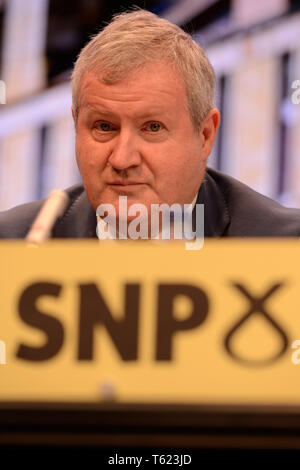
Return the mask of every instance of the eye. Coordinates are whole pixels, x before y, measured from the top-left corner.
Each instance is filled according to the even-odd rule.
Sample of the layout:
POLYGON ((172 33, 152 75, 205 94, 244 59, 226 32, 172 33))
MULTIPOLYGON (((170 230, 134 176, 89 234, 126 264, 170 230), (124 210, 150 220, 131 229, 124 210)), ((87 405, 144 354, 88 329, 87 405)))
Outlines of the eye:
POLYGON ((158 122, 150 122, 146 124, 145 129, 151 132, 156 133, 163 129, 163 125, 158 122))
POLYGON ((95 128, 100 131, 103 132, 108 132, 114 130, 113 126, 108 122, 103 121, 99 121, 95 123, 95 128))

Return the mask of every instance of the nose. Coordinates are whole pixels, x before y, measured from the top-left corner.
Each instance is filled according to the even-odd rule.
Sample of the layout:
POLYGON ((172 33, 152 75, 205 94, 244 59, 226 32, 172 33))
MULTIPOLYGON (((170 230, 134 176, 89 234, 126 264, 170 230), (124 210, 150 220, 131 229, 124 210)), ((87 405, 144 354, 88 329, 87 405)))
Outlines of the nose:
POLYGON ((129 130, 121 130, 118 136, 114 140, 113 144, 113 148, 108 160, 109 162, 116 171, 123 171, 136 166, 140 165, 141 161, 141 155, 138 148, 138 137, 134 135, 133 131, 129 130))

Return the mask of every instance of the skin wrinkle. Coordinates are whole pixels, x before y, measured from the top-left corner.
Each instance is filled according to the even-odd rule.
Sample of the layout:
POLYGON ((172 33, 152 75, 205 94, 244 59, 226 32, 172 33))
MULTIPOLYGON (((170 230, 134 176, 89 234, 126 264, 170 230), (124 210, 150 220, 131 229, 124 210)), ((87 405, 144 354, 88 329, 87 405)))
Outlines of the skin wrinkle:
MULTIPOLYGON (((152 76, 156 76, 157 81, 158 85, 160 80, 159 74, 159 70, 161 66, 167 65, 168 67, 168 74, 171 79, 178 75, 175 68, 174 68, 173 64, 167 64, 165 61, 157 60, 154 62, 152 62, 152 76)), ((86 88, 89 87, 89 82, 87 79, 88 72, 84 73, 81 82, 82 91, 79 95, 76 118, 78 115, 80 107, 80 103, 82 96, 85 96, 87 91, 86 88)), ((145 65, 137 70, 130 71, 124 77, 119 80, 125 82, 141 70, 148 68, 145 65)), ((143 90, 139 99, 135 100, 129 96, 122 99, 122 94, 120 94, 120 98, 116 97, 114 99, 121 102, 126 101, 135 101, 142 100, 145 92, 145 90, 143 90)), ((102 84, 101 77, 105 76, 105 72, 100 73, 92 70, 89 73, 95 73, 96 77, 100 84, 102 84)), ((169 90, 164 90, 162 86, 158 91, 162 94, 170 94, 169 90)), ((188 102, 184 99, 184 105, 187 111, 189 112, 188 102)), ((107 100, 103 96, 102 99, 107 100)), ((185 84, 183 85, 185 89, 186 90, 185 84)), ((113 92, 116 93, 116 91, 113 92)), ((107 99, 110 100, 110 98, 107 99)))

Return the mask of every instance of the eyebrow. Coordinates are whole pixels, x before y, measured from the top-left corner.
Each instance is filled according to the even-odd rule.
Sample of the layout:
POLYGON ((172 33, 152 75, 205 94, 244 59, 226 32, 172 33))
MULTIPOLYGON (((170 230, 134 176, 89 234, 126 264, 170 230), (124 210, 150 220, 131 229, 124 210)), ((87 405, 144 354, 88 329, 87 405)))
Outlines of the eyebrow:
MULTIPOLYGON (((87 104, 85 107, 86 109, 86 113, 90 115, 91 114, 100 114, 106 116, 114 116, 119 117, 115 113, 105 108, 95 107, 91 104, 87 104)), ((148 110, 137 115, 138 118, 143 119, 152 117, 156 115, 162 115, 167 114, 166 110, 162 110, 161 108, 155 108, 148 110)))

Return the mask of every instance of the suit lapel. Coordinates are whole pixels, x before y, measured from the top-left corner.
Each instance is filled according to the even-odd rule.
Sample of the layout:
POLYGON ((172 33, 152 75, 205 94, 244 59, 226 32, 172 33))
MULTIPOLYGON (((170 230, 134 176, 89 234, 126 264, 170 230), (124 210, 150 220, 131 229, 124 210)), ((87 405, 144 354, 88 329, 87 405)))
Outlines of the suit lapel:
POLYGON ((81 194, 74 199, 62 218, 59 218, 54 228, 53 235, 56 238, 96 238, 96 214, 89 202, 85 191, 82 191, 81 194))
MULTIPOLYGON (((198 193, 196 204, 204 204, 204 237, 219 237, 226 236, 225 233, 226 229, 230 223, 230 218, 228 209, 225 198, 223 194, 210 174, 206 172, 198 193)), ((196 223, 196 207, 194 207, 193 214, 193 228, 195 231, 196 223)))

